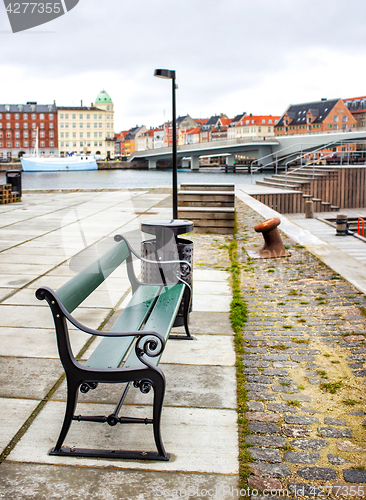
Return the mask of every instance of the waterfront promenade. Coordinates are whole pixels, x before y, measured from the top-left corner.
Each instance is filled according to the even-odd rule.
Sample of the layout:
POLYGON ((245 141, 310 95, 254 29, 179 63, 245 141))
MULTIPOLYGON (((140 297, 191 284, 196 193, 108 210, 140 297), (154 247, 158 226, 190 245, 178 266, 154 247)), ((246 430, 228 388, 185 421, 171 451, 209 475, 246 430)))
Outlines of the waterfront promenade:
MULTIPOLYGON (((171 218, 169 192, 165 190, 122 190, 105 192, 80 191, 76 192, 25 193, 21 204, 0 205, 0 337, 0 401, 1 451, 5 450, 5 459, 0 465, 0 498, 25 499, 65 498, 70 499, 137 499, 214 498, 222 500, 237 498, 239 453, 236 400, 235 353, 229 317, 230 292, 226 238, 218 235, 188 235, 194 242, 194 294, 191 328, 195 342, 168 342, 161 365, 167 379, 162 429, 164 444, 172 456, 170 462, 154 463, 51 457, 47 453, 55 443, 63 417, 65 398, 64 382, 57 386, 63 371, 58 359, 51 315, 47 306, 35 299, 34 292, 41 284, 57 288, 112 244, 113 234, 123 233, 139 252, 141 240, 140 224, 142 220, 171 218)), ((244 371, 247 383, 249 434, 246 439, 252 459, 250 483, 253 488, 285 488, 295 496, 302 496, 300 488, 326 488, 325 493, 336 484, 366 486, 366 473, 363 467, 366 459, 365 356, 366 319, 359 308, 366 307, 365 293, 341 278, 352 271, 353 258, 336 252, 332 260, 332 246, 283 216, 284 242, 292 255, 286 258, 257 261, 248 260, 245 248, 262 244, 262 236, 254 232, 255 223, 276 214, 237 188, 239 259, 242 266, 242 292, 248 307, 248 321, 244 328, 244 371), (329 269, 310 252, 325 256, 329 269)), ((123 447, 151 443, 151 429, 140 426, 127 433, 121 428, 74 422, 67 443, 103 446, 107 443, 123 447)), ((80 310, 80 320, 95 328, 114 312, 119 312, 128 291, 125 280, 112 275, 96 300, 80 310)), ((102 394, 89 394, 83 397, 81 407, 104 413, 116 399, 115 389, 102 394)), ((126 413, 148 407, 143 395, 136 391, 128 396, 126 413)), ((73 330, 73 347, 77 353, 86 342, 87 337, 73 330)), ((362 277, 366 267, 361 262, 357 273, 362 277)))

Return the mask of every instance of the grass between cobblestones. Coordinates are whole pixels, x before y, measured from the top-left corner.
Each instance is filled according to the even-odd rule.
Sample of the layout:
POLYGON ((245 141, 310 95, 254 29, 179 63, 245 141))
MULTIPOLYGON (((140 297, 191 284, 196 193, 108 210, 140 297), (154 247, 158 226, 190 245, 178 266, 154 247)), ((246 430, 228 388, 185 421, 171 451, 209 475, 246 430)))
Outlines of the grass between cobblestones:
POLYGON ((248 410, 247 405, 247 391, 245 385, 244 366, 242 360, 242 355, 244 354, 242 328, 247 320, 247 308, 241 293, 240 284, 240 265, 237 258, 236 223, 235 225, 233 239, 229 246, 230 267, 231 275, 232 293, 233 297, 231 303, 230 319, 234 334, 234 339, 236 355, 237 398, 238 427, 239 437, 239 470, 240 488, 248 488, 247 480, 250 474, 250 470, 247 464, 253 461, 247 450, 248 446, 246 442, 246 437, 248 433, 248 422, 245 415, 248 410))

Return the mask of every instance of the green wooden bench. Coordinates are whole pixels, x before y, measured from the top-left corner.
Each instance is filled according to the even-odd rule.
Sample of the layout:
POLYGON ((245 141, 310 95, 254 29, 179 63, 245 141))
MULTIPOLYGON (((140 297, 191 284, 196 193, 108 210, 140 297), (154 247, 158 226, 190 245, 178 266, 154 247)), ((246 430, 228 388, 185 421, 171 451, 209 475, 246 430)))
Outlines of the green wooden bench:
POLYGON ((190 264, 185 261, 155 261, 144 259, 136 254, 124 237, 118 235, 115 239, 117 243, 107 252, 71 279, 55 292, 47 287, 40 288, 35 292, 38 299, 47 301, 53 314, 60 358, 65 371, 67 383, 67 401, 64 421, 56 446, 50 451, 50 455, 153 460, 169 460, 169 454, 165 451, 161 436, 160 425, 165 389, 165 376, 158 366, 167 338, 192 339, 188 326, 188 317, 191 298, 191 289, 183 279, 190 270, 190 264), (73 420, 106 423, 112 426, 119 424, 152 424, 157 452, 91 449, 68 447, 62 446, 73 420), (77 321, 71 314, 108 276, 124 262, 127 266, 127 272, 133 293, 131 299, 109 332, 91 329, 77 321), (126 384, 114 412, 108 416, 75 416, 79 390, 84 393, 97 388, 98 383, 119 383, 126 384), (153 418, 135 418, 118 416, 131 383, 144 394, 154 389, 153 408, 153 418), (67 322, 91 335, 104 337, 84 365, 75 359, 71 347, 67 322), (146 284, 138 280, 133 269, 133 255, 151 265, 158 265, 163 277, 166 269, 173 266, 179 270, 176 282, 168 284, 163 278, 163 284, 146 284), (183 297, 185 335, 169 335, 183 297))

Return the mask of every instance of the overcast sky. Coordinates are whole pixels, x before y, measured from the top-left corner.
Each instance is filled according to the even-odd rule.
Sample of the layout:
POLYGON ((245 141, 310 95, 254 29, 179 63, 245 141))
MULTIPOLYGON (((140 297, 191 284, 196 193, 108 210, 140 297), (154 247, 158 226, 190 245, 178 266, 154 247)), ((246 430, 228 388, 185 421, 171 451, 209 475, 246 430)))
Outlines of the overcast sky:
POLYGON ((125 130, 137 125, 156 126, 171 118, 171 82, 152 77, 155 68, 175 69, 177 76, 177 115, 189 114, 194 118, 204 118, 221 112, 231 117, 241 113, 281 115, 290 104, 330 98, 362 96, 366 94, 366 0, 127 0, 79 0, 78 5, 68 13, 51 22, 24 32, 12 34, 3 1, 0 5, 0 38, 1 48, 0 73, 1 103, 24 103, 31 100, 46 104, 56 101, 56 105, 90 105, 103 88, 110 94, 115 106, 115 131, 125 130))

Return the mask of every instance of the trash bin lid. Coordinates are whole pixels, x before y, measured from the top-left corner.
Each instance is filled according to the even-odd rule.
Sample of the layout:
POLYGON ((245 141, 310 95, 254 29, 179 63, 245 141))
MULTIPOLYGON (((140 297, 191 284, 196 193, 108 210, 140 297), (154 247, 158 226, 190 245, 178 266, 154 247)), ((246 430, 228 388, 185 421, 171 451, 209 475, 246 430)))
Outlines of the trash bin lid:
POLYGON ((170 219, 172 220, 155 220, 143 222, 141 224, 141 230, 146 233, 155 235, 165 229, 169 229, 176 235, 186 233, 192 231, 194 225, 192 221, 186 220, 170 219))

